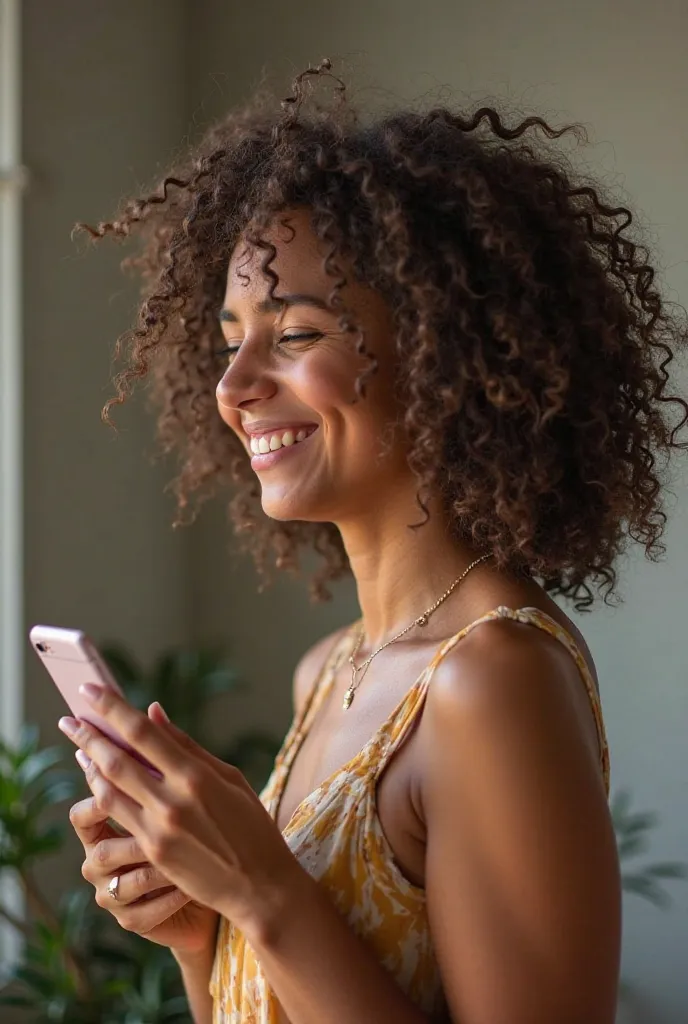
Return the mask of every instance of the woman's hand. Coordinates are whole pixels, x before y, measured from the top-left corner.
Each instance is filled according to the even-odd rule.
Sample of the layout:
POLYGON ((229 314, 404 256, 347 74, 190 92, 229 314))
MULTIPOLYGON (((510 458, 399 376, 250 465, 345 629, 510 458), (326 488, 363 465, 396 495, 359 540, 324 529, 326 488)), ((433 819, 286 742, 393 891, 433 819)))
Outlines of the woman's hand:
MULTIPOLYGON (((108 813, 101 808, 94 796, 76 803, 70 810, 70 819, 86 853, 81 873, 94 886, 96 903, 111 913, 122 927, 152 941, 171 948, 177 955, 199 954, 213 944, 217 923, 217 912, 194 901, 170 882, 159 870, 148 863, 137 839, 115 831, 108 822, 108 813), (118 895, 116 900, 108 893, 107 886, 115 876, 119 876, 118 895)), ((98 771, 93 762, 84 769, 91 790, 98 771)), ((163 720, 155 704, 148 712, 154 720, 163 720)))
POLYGON ((207 948, 212 942, 217 922, 217 912, 196 903, 167 880, 158 870, 147 862, 136 838, 119 836, 107 823, 107 816, 98 806, 95 797, 90 797, 71 807, 70 818, 83 845, 86 854, 81 873, 94 886, 96 903, 111 913, 122 927, 152 941, 171 948, 178 953, 197 953, 207 948), (120 878, 117 901, 107 892, 107 885, 117 874, 120 878))
POLYGON ((240 771, 211 755, 170 722, 154 722, 111 690, 90 683, 80 689, 98 711, 128 743, 162 774, 159 779, 94 727, 81 720, 62 718, 59 727, 88 755, 96 769, 89 782, 100 810, 123 825, 137 841, 142 860, 151 864, 166 880, 198 903, 230 919, 247 934, 259 934, 279 917, 288 896, 291 903, 312 881, 293 856, 282 835, 240 771))

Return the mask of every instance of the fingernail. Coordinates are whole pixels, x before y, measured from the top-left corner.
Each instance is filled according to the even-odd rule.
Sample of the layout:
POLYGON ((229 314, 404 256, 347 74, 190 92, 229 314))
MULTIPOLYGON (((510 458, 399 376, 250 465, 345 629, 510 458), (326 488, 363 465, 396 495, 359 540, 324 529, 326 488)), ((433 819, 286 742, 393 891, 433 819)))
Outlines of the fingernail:
POLYGON ((84 771, 88 768, 91 763, 91 760, 85 752, 79 749, 75 753, 75 757, 80 766, 84 771))
POLYGON ((73 736, 76 732, 78 728, 78 724, 76 720, 70 717, 66 716, 60 718, 58 722, 58 728, 69 736, 73 736))
POLYGON ((89 701, 97 701, 102 695, 104 691, 104 687, 98 684, 92 683, 87 683, 80 685, 79 690, 89 701))
POLYGON ((163 717, 166 722, 170 721, 169 717, 162 706, 159 701, 155 701, 157 702, 154 702, 157 706, 163 717))

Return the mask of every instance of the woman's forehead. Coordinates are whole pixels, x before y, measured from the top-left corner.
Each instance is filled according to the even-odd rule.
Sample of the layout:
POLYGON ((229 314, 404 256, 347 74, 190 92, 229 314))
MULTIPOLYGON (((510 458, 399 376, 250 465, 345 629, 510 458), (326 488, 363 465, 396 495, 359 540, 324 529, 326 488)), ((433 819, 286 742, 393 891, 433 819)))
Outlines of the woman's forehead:
POLYGON ((269 260, 270 275, 262 267, 270 250, 250 243, 244 238, 239 240, 230 257, 227 278, 227 293, 239 296, 263 294, 269 291, 274 279, 272 275, 277 275, 279 288, 291 292, 303 292, 315 288, 325 296, 332 288, 333 278, 325 270, 324 263, 328 250, 324 243, 320 242, 312 230, 309 218, 300 213, 281 218, 279 223, 270 227, 263 235, 265 242, 275 248, 274 256, 269 260))

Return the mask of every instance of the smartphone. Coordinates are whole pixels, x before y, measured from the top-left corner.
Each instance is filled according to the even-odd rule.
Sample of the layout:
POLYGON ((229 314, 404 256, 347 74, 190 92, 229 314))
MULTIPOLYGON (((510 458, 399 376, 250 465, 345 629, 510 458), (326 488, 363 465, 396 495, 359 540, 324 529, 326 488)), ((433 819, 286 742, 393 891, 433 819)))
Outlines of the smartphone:
POLYGON ((130 746, 93 708, 79 691, 81 685, 88 682, 95 682, 111 688, 121 695, 125 696, 94 644, 82 631, 49 626, 37 625, 31 629, 29 636, 31 644, 59 690, 73 716, 94 725, 118 746, 126 751, 158 778, 162 777, 161 772, 130 746))

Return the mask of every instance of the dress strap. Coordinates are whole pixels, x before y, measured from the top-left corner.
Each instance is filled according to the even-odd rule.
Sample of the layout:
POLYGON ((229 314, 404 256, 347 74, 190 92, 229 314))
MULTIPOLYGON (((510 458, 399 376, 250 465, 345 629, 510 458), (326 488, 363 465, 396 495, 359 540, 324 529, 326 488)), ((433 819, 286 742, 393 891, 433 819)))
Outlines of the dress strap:
POLYGON ((471 623, 442 644, 399 708, 399 712, 376 774, 380 774, 396 749, 401 745, 417 723, 424 703, 428 687, 436 668, 450 651, 475 628, 486 622, 505 618, 541 629, 558 640, 568 651, 575 661, 587 692, 596 726, 602 772, 607 795, 610 787, 610 765, 609 752, 600 699, 590 668, 578 645, 569 632, 545 612, 533 607, 526 607, 515 609, 505 606, 499 606, 471 623))
POLYGON ((293 721, 275 761, 275 769, 284 765, 288 769, 293 755, 295 756, 319 709, 330 690, 335 676, 353 646, 355 622, 334 642, 320 669, 316 674, 313 684, 299 714, 293 721))

